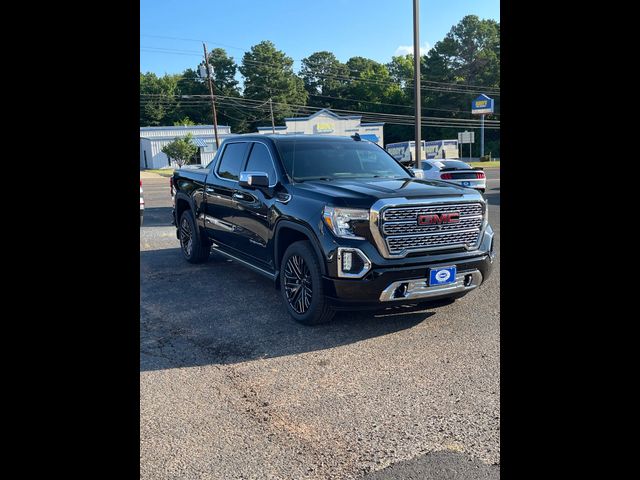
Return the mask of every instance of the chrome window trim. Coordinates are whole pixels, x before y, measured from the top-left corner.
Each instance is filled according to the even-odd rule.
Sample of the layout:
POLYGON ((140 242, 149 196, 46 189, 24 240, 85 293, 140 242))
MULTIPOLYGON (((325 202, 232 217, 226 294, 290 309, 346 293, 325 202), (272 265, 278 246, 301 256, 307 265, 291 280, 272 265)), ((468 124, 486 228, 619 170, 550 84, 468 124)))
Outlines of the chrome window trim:
POLYGON ((456 198, 437 197, 417 199, 401 198, 380 199, 373 204, 370 209, 370 230, 379 253, 385 258, 390 259, 402 258, 406 257, 409 253, 435 251, 463 247, 468 251, 478 250, 485 231, 488 224, 486 200, 477 192, 471 191, 462 193, 456 198), (386 241, 382 236, 380 225, 381 213, 387 208, 430 206, 434 205, 441 206, 453 205, 463 203, 481 203, 483 206, 483 215, 485 219, 479 230, 478 238, 475 244, 471 246, 464 244, 419 248, 421 249, 404 250, 396 254, 391 254, 388 249, 386 241))
POLYGON ((372 268, 372 264, 368 257, 361 250, 357 248, 351 247, 338 247, 337 256, 337 265, 338 277, 343 278, 361 278, 369 272, 372 268), (363 268, 360 272, 356 273, 347 273, 343 272, 342 267, 342 253, 346 251, 355 252, 363 261, 363 268))

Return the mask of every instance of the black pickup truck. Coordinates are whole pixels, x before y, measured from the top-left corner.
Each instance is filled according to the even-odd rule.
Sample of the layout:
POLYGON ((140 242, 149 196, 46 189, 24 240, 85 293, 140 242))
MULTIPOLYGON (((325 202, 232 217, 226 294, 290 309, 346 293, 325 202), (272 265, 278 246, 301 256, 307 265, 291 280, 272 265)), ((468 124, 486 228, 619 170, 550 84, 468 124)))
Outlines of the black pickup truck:
POLYGON ((489 277, 494 256, 493 231, 488 222, 487 204, 480 192, 443 182, 417 179, 382 148, 357 136, 351 138, 321 135, 272 135, 250 134, 225 139, 209 166, 201 170, 177 169, 171 180, 174 221, 183 256, 191 263, 205 262, 212 253, 236 261, 273 280, 291 316, 301 323, 314 324, 329 321, 337 309, 355 309, 419 303, 436 299, 462 297, 489 277))

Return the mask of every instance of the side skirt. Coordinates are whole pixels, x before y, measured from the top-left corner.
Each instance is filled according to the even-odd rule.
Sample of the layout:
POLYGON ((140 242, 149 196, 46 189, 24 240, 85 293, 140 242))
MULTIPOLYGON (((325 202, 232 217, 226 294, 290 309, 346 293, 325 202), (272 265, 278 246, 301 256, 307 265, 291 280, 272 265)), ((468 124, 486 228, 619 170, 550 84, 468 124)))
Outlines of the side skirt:
POLYGON ((266 277, 273 281, 277 279, 279 275, 279 271, 273 272, 269 272, 269 271, 255 265, 246 260, 240 258, 221 249, 221 247, 214 244, 211 249, 213 253, 219 254, 224 257, 232 260, 237 262, 266 277))

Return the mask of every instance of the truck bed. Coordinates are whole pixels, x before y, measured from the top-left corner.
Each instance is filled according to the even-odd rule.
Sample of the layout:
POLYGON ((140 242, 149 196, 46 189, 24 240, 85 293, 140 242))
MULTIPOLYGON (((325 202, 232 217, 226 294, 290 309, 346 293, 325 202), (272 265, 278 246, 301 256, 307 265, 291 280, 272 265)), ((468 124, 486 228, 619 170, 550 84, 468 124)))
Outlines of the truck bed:
POLYGON ((208 169, 203 169, 181 168, 175 170, 173 176, 175 178, 182 178, 200 182, 204 182, 209 171, 208 169))

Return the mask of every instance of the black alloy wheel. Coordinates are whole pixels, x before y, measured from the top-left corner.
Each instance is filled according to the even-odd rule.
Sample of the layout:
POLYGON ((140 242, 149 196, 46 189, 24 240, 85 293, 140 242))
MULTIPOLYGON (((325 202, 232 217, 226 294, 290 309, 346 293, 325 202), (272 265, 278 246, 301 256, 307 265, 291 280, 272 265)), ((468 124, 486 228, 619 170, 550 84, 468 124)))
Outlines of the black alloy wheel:
POLYGON ((293 255, 287 261, 284 272, 284 287, 287 300, 291 308, 297 313, 302 315, 307 312, 310 306, 313 294, 313 285, 311 275, 309 268, 302 257, 298 255, 293 255))
POLYGON ((180 227, 180 243, 184 254, 187 258, 191 257, 193 248, 193 234, 190 223, 189 223, 187 217, 183 216, 180 227))

